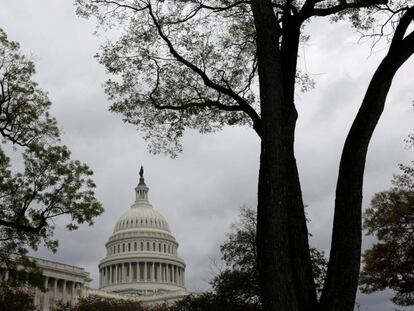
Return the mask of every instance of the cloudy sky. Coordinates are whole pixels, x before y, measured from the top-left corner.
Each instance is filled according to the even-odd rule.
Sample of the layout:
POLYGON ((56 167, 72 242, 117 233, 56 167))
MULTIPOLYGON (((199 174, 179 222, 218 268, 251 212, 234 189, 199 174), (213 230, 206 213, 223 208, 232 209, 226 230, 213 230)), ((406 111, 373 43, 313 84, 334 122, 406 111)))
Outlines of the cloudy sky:
MULTIPOLYGON (((94 171, 98 197, 105 208, 105 213, 97 219, 93 227, 83 227, 76 232, 66 232, 58 220, 56 234, 61 242, 57 255, 41 249, 37 255, 41 257, 83 267, 90 271, 93 279, 92 286, 97 286, 98 276, 97 264, 105 255, 105 244, 118 217, 127 210, 134 200, 134 188, 138 181, 139 166, 144 164, 146 181, 150 189, 150 200, 154 207, 166 217, 180 246, 179 253, 187 263, 187 288, 191 291, 206 290, 220 256, 219 248, 230 225, 236 221, 239 208, 244 205, 255 207, 256 201, 259 153, 259 140, 250 128, 228 128, 216 134, 204 135, 188 131, 183 140, 184 153, 174 160, 161 155, 152 155, 148 153, 146 144, 132 126, 123 123, 120 116, 108 112, 109 103, 101 86, 107 77, 103 68, 93 57, 103 40, 93 35, 95 22, 77 18, 72 0, 1 0, 0 25, 12 40, 20 42, 22 50, 36 59, 37 80, 42 88, 48 91, 53 104, 52 111, 62 129, 64 142, 73 151, 73 157, 89 164, 94 171)), ((302 46, 299 62, 316 81, 316 88, 309 93, 297 93, 297 105, 299 112, 296 149, 305 202, 308 206, 312 245, 329 253, 335 183, 341 150, 345 137, 371 77, 384 52, 379 48, 370 57, 370 44, 357 43, 359 36, 347 23, 331 24, 323 20, 309 24, 307 29, 312 36, 309 42, 302 46)), ((403 140, 413 129, 414 112, 412 105, 414 98, 413 78, 414 63, 412 57, 395 77, 383 116, 376 130, 369 150, 366 168, 364 190, 364 207, 375 192, 389 188, 389 181, 393 174, 398 172, 398 163, 409 163, 413 158, 413 151, 406 148, 403 140)), ((373 295, 359 295, 360 310, 394 310, 389 301, 389 292, 373 295)), ((370 240, 365 239, 364 244, 369 246, 370 240)))

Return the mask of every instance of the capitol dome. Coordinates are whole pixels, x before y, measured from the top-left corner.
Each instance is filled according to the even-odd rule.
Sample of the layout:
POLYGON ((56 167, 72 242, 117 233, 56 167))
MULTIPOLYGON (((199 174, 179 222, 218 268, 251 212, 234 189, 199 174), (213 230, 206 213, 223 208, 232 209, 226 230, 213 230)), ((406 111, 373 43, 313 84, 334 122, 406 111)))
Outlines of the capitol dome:
POLYGON ((141 167, 139 183, 135 189, 136 199, 134 203, 116 222, 113 232, 106 243, 107 255, 99 264, 100 278, 100 289, 110 292, 136 296, 143 296, 156 295, 175 292, 185 292, 185 263, 177 254, 178 244, 171 232, 169 225, 165 218, 153 208, 148 199, 148 188, 145 183, 143 175, 143 170, 141 167))

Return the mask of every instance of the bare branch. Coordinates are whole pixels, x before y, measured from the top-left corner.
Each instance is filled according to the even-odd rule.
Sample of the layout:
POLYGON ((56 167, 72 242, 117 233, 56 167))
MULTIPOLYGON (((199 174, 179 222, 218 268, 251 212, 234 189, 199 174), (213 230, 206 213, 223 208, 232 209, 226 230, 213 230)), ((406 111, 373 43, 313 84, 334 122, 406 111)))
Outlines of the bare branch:
MULTIPOLYGON (((252 119, 254 128, 260 137, 260 118, 256 111, 250 106, 248 102, 236 93, 230 89, 216 83, 211 80, 204 71, 186 59, 181 55, 178 52, 174 47, 170 39, 166 36, 152 10, 151 6, 148 5, 149 13, 157 29, 159 35, 162 39, 167 45, 169 49, 171 54, 175 57, 175 59, 201 77, 203 81, 206 86, 211 88, 222 94, 226 95, 233 99, 238 105, 240 110, 244 112, 252 119)), ((215 107, 220 108, 220 104, 215 107)), ((226 107, 232 107, 231 105, 226 107)))
POLYGON ((324 2, 322 1, 316 1, 312 0, 309 2, 307 1, 300 11, 299 14, 300 18, 302 21, 312 16, 326 16, 334 14, 350 9, 368 7, 381 4, 386 4, 388 0, 358 0, 354 2, 339 1, 339 4, 330 7, 324 8, 314 8, 315 4, 319 2, 324 2))

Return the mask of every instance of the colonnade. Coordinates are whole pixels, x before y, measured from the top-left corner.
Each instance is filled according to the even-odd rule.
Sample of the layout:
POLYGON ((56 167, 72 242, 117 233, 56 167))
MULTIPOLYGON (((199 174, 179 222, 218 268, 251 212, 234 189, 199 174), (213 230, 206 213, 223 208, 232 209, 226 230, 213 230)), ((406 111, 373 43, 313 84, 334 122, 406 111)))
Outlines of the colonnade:
POLYGON ((143 262, 131 262, 108 265, 106 265, 100 269, 100 288, 116 284, 146 282, 169 283, 184 287, 185 273, 184 268, 178 265, 160 262, 150 262, 145 261, 143 262))
POLYGON ((45 277, 44 285, 47 290, 43 293, 38 289, 36 289, 34 297, 35 306, 40 307, 40 310, 52 310, 53 306, 57 301, 61 301, 64 303, 68 302, 73 305, 78 297, 85 296, 86 293, 84 284, 77 282, 64 279, 57 278, 51 277, 45 277))
MULTIPOLYGON (((78 297, 83 296, 87 293, 86 292, 84 284, 79 282, 63 279, 61 278, 44 276, 44 287, 47 291, 43 292, 38 288, 33 288, 34 298, 34 304, 39 310, 43 311, 47 311, 52 310, 56 302, 60 301, 64 303, 69 303, 73 305, 78 297)), ((9 275, 9 271, 6 269, 2 270, 4 271, 0 271, 0 280, 6 282, 13 277, 9 275)))

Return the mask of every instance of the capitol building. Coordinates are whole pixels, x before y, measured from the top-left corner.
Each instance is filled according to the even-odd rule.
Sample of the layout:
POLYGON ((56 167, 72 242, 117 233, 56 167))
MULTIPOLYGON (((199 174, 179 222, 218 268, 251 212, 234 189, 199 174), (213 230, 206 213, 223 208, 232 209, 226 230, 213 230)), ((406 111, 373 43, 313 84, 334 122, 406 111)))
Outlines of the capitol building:
POLYGON ((99 265, 99 286, 101 290, 124 295, 141 296, 150 296, 175 292, 185 291, 185 262, 177 255, 178 244, 171 232, 169 225, 165 218, 153 208, 148 199, 149 188, 146 186, 143 175, 143 170, 141 167, 139 183, 135 189, 136 199, 134 203, 119 219, 116 223, 113 233, 106 244, 106 257, 102 259, 99 265))
MULTIPOLYGON (((106 243, 106 255, 99 263, 99 289, 90 288, 90 273, 81 268, 62 263, 31 257, 42 271, 45 281, 46 292, 42 292, 36 288, 34 292, 34 302, 40 311, 50 311, 58 300, 74 304, 79 297, 91 295, 103 297, 139 301, 145 304, 170 303, 178 300, 188 295, 185 286, 185 261, 178 256, 178 243, 172 234, 168 223, 164 217, 150 205, 148 194, 149 189, 145 183, 143 173, 143 169, 141 166, 139 183, 135 188, 136 197, 134 202, 131 206, 117 221, 112 234, 106 243)), ((8 271, 0 267, 0 280, 6 281, 9 277, 8 271)))

